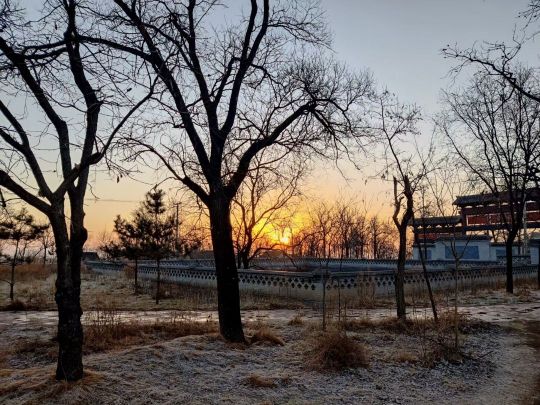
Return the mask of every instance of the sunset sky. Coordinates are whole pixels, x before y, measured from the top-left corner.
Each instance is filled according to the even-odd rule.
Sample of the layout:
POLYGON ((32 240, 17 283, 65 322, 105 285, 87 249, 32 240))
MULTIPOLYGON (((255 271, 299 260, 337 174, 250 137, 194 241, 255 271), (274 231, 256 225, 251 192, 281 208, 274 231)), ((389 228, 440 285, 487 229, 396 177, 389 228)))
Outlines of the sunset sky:
MULTIPOLYGON (((416 0, 412 1, 390 0, 325 0, 321 3, 327 12, 328 21, 334 33, 334 47, 337 58, 347 63, 351 69, 369 69, 373 74, 379 87, 386 87, 397 94, 401 101, 416 104, 422 108, 424 117, 421 127, 424 138, 430 137, 433 127, 430 117, 440 109, 438 102, 441 90, 453 84, 447 74, 452 62, 443 58, 440 51, 447 43, 467 47, 482 41, 510 41, 514 27, 524 22, 517 18, 519 12, 526 8, 527 0, 468 0, 452 1, 416 0)), ((331 199, 335 196, 364 200, 365 207, 372 213, 388 214, 390 201, 387 184, 373 178, 374 163, 358 155, 358 161, 364 169, 360 171, 353 170, 350 164, 342 163, 347 180, 330 163, 319 163, 307 183, 306 192, 319 197, 331 199)), ((116 214, 129 214, 160 175, 152 173, 143 173, 133 176, 139 180, 121 179, 119 183, 104 173, 94 174, 92 192, 99 200, 94 200, 91 193, 87 194, 87 224, 91 239, 103 231, 112 230, 112 221, 116 214)), ((523 54, 521 60, 531 63, 537 62, 537 58, 533 43, 523 54)), ((454 85, 458 85, 464 79, 460 77, 454 85)))

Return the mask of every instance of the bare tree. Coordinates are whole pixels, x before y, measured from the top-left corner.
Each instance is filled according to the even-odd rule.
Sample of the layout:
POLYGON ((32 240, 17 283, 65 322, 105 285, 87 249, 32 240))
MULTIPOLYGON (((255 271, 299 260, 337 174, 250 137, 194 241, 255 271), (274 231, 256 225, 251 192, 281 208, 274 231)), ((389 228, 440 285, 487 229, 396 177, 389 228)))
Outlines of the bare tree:
POLYGON ((82 248, 88 236, 84 225, 84 203, 90 167, 102 160, 115 136, 129 117, 146 99, 135 102, 124 85, 121 74, 130 74, 111 65, 95 61, 99 53, 80 43, 80 27, 86 23, 78 17, 76 0, 45 0, 42 18, 35 21, 25 20, 22 11, 9 0, 0 0, 0 79, 2 96, 0 100, 0 154, 0 188, 21 199, 46 216, 51 224, 56 244, 57 272, 55 299, 58 307, 58 343, 59 347, 56 379, 77 380, 83 377, 82 351, 83 331, 80 320, 82 312, 80 302, 80 275, 82 248), (113 71, 119 73, 114 81, 109 80, 113 71))
POLYGON ((520 80, 522 68, 518 58, 523 47, 528 42, 534 40, 538 33, 538 21, 540 17, 540 0, 530 0, 527 9, 518 15, 525 21, 520 28, 514 32, 512 44, 501 42, 486 42, 470 48, 461 48, 457 46, 448 46, 442 49, 443 55, 447 58, 456 59, 459 63, 451 69, 451 75, 459 74, 466 66, 473 66, 485 74, 498 77, 514 90, 535 102, 540 102, 540 93, 538 88, 530 82, 520 80), (527 33, 532 26, 532 34, 527 33))
POLYGON ((233 236, 237 257, 238 267, 248 268, 251 260, 263 251, 282 247, 283 243, 276 235, 279 231, 280 224, 290 218, 293 204, 298 201, 300 195, 299 184, 305 171, 300 163, 294 161, 288 166, 281 161, 276 167, 264 167, 257 165, 258 156, 254 160, 254 169, 249 172, 235 197, 233 198, 232 213, 233 236))
POLYGON ((43 225, 44 230, 39 237, 39 242, 41 246, 40 247, 43 253, 43 265, 45 266, 47 263, 47 259, 48 255, 55 255, 55 246, 54 235, 50 226, 50 224, 45 224, 47 225, 43 225))
MULTIPOLYGON (((458 313, 459 297, 458 283, 462 260, 465 258, 472 235, 464 233, 462 226, 467 225, 451 220, 460 214, 458 207, 453 204, 455 196, 470 192, 470 183, 466 181, 462 167, 456 164, 452 156, 446 156, 437 161, 423 179, 423 185, 429 192, 430 201, 424 202, 423 207, 429 206, 431 212, 441 219, 445 229, 443 240, 446 257, 453 260, 454 291, 454 337, 453 342, 455 350, 459 350, 459 317, 458 313)), ((417 249, 422 250, 421 245, 417 243, 417 249)))
MULTIPOLYGON (((516 90, 506 81, 478 72, 472 79, 469 85, 461 91, 445 93, 446 111, 444 115, 439 121, 439 126, 451 146, 455 157, 470 175, 470 180, 475 182, 493 198, 497 208, 498 218, 494 223, 503 227, 506 247, 506 288, 509 293, 513 293, 513 244, 523 226, 523 218, 524 212, 540 161, 540 104, 516 90)), ((536 83, 536 79, 530 71, 522 71, 519 79, 520 83, 536 83)))
MULTIPOLYGON (((380 97, 377 109, 374 113, 376 120, 380 125, 376 130, 380 133, 384 147, 384 155, 386 163, 384 176, 392 176, 394 208, 392 219, 397 229, 399 238, 397 267, 395 275, 395 291, 398 320, 406 321, 406 308, 404 286, 405 267, 407 254, 407 239, 408 227, 412 225, 414 214, 414 194, 419 186, 425 174, 425 166, 422 161, 416 163, 413 156, 402 149, 405 143, 414 141, 413 137, 418 135, 417 124, 421 118, 419 109, 414 106, 407 106, 402 104, 392 95, 386 90, 380 97)), ((425 280, 429 285, 429 278, 425 280)))
MULTIPOLYGON (((267 149, 273 152, 265 154, 273 163, 290 154, 335 157, 338 151, 346 152, 363 137, 358 120, 364 98, 371 90, 371 79, 367 74, 351 75, 344 67, 325 56, 323 50, 330 46, 330 36, 319 7, 312 1, 250 1, 247 13, 237 24, 212 25, 212 17, 221 16, 225 9, 219 2, 188 0, 114 0, 114 6, 85 10, 96 23, 95 31, 78 37, 86 42, 108 47, 110 57, 123 63, 127 54, 136 61, 138 71, 146 77, 158 78, 160 95, 154 98, 155 108, 153 115, 126 142, 132 150, 152 153, 176 180, 196 194, 209 211, 218 290, 218 309, 221 334, 229 341, 244 342, 240 312, 238 279, 230 215, 232 201, 244 179, 252 168, 253 159, 267 149)), ((136 80, 135 86, 141 87, 141 80, 136 80)))

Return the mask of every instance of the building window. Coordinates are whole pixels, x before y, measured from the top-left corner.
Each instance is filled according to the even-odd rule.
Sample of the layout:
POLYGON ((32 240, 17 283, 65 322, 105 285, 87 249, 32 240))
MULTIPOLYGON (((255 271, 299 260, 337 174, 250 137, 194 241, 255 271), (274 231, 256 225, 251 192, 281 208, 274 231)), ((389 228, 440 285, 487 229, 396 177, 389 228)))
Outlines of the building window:
MULTIPOLYGON (((457 253, 457 257, 462 260, 479 260, 479 251, 478 246, 455 246, 455 252, 457 253)), ((453 249, 449 246, 445 246, 445 259, 454 259, 453 249)))

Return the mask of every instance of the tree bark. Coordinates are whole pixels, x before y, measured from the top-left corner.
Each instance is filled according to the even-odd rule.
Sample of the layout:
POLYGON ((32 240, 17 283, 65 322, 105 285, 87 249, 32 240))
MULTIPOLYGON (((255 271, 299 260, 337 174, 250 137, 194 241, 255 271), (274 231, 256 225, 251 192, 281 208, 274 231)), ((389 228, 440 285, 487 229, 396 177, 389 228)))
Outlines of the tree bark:
POLYGON ((70 198, 71 202, 71 221, 69 235, 65 221, 63 203, 56 207, 53 214, 49 217, 55 237, 57 258, 57 273, 55 299, 58 309, 58 329, 57 336, 59 348, 56 375, 56 380, 77 381, 83 377, 82 349, 83 345, 83 330, 81 322, 82 310, 80 303, 81 280, 80 276, 83 247, 87 239, 87 232, 83 225, 84 213, 82 206, 82 197, 76 199, 74 195, 70 198))
POLYGON ((158 258, 157 263, 157 275, 156 294, 156 304, 159 304, 160 293, 161 275, 160 261, 158 258))
POLYGON ((19 241, 17 239, 15 250, 12 261, 11 266, 11 270, 10 291, 10 301, 13 302, 14 300, 14 293, 15 275, 15 271, 18 252, 19 241))
MULTIPOLYGON (((80 304, 80 276, 82 253, 82 249, 85 239, 85 231, 80 235, 72 229, 71 242, 64 225, 61 230, 55 229, 55 235, 57 246, 57 274, 55 299, 58 309, 58 340, 59 348, 56 375, 57 380, 77 381, 83 377, 82 349, 83 343, 83 331, 81 322, 82 310, 80 304)), ((53 225, 53 229, 58 227, 53 225)))
MULTIPOLYGON (((420 244, 419 238, 415 228, 414 233, 414 241, 417 246, 425 280, 427 288, 433 315, 435 324, 438 324, 438 315, 435 300, 433 295, 433 291, 431 286, 431 282, 430 282, 426 264, 426 257, 425 253, 420 244)), ((424 245, 425 243, 425 230, 424 232, 424 245)))
POLYGON ((135 258, 135 262, 134 279, 134 283, 135 295, 139 294, 138 293, 138 258, 135 258))
POLYGON ((244 250, 241 254, 241 259, 242 265, 244 269, 248 269, 250 265, 249 254, 249 250, 245 251, 244 250))
POLYGON ((240 297, 238 279, 238 271, 236 265, 232 234, 232 228, 230 220, 230 202, 223 198, 214 197, 209 207, 211 228, 211 233, 215 263, 217 283, 218 299, 218 312, 221 335, 228 341, 233 342, 245 342, 241 318, 240 307, 240 297))
POLYGON ((399 248, 397 265, 397 269, 395 277, 395 291, 397 311, 397 316, 399 320, 406 321, 406 306, 404 292, 404 277, 406 258, 406 232, 407 230, 406 225, 398 227, 399 235, 399 248))
POLYGON ((506 289, 507 293, 513 294, 513 244, 515 236, 511 231, 508 236, 507 240, 505 244, 506 258, 506 289))

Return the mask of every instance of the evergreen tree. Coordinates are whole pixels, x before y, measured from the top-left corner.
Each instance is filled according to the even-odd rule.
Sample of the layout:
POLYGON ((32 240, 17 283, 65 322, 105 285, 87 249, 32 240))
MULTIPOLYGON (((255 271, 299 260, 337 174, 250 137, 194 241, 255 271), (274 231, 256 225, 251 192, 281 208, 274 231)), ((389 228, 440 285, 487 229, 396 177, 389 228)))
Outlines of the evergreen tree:
POLYGON ((157 265, 156 304, 159 304, 161 277, 161 269, 160 265, 162 260, 175 252, 175 235, 176 223, 174 217, 167 214, 164 199, 165 194, 163 190, 159 189, 153 189, 147 193, 140 209, 136 212, 135 221, 142 235, 141 242, 141 246, 146 256, 156 261, 157 265))
POLYGON ((10 300, 14 302, 15 269, 17 264, 24 260, 24 254, 27 244, 32 242, 39 238, 49 226, 36 224, 33 216, 23 207, 18 213, 8 216, 7 219, 0 221, 0 239, 11 241, 14 245, 14 250, 11 262, 11 276, 9 281, 5 280, 10 286, 10 300))

